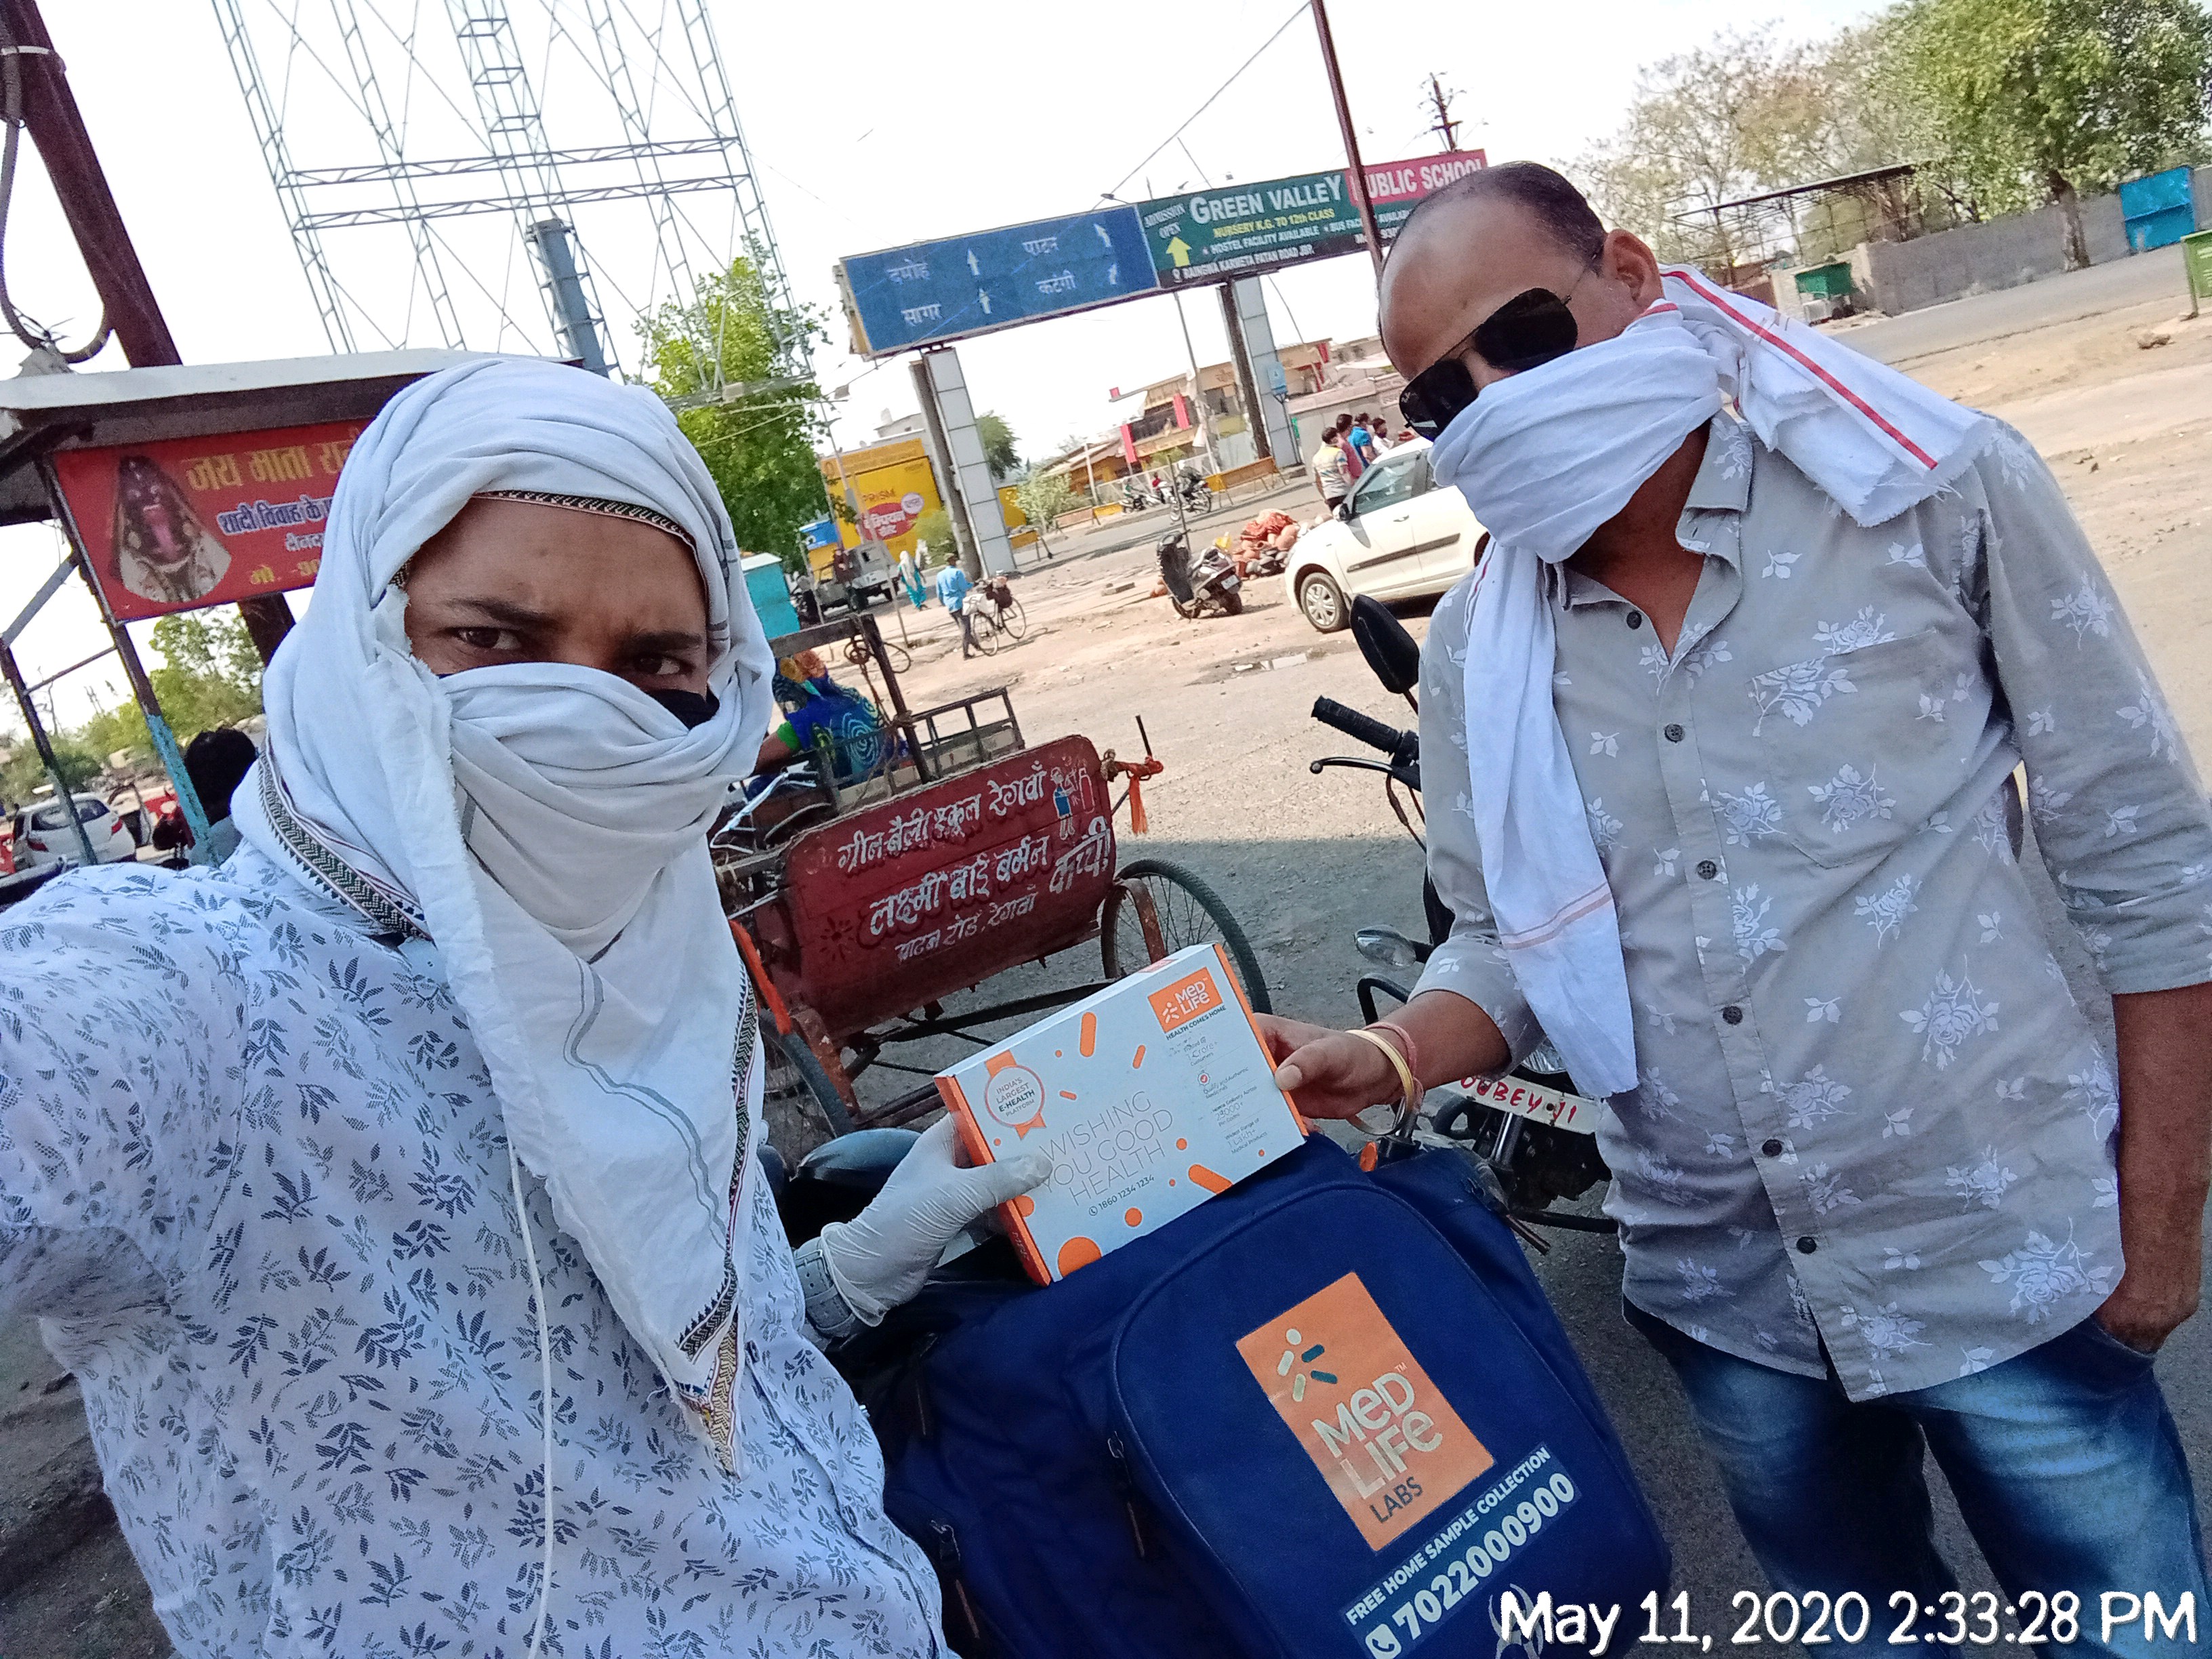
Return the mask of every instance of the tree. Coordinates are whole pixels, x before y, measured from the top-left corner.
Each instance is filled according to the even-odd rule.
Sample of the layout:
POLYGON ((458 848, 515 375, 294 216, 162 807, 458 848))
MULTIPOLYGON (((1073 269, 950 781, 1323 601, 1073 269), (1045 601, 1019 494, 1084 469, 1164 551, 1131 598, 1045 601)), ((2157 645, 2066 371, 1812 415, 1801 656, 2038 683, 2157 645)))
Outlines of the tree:
POLYGON ((2201 152, 2212 88, 2212 18, 2192 0, 1911 0, 1895 14, 1899 66, 1913 95, 1924 105, 1953 165, 1994 211, 2018 210, 2047 199, 2059 205, 2066 224, 2068 263, 2077 270, 2089 262, 2078 201, 2081 191, 2109 189, 2130 172, 2154 170, 2201 152))
MULTIPOLYGON (((815 447, 824 434, 818 389, 808 380, 683 410, 677 416, 678 425, 701 453, 723 500, 741 548, 775 553, 795 574, 806 568, 799 527, 834 510, 819 469, 815 447)), ((791 356, 779 344, 821 335, 819 325, 811 312, 772 308, 754 262, 740 257, 722 274, 702 281, 690 305, 666 304, 640 323, 654 391, 667 398, 719 393, 723 387, 776 381, 785 375, 791 356)))
POLYGON ((928 508, 918 517, 914 527, 918 544, 926 544, 932 561, 939 564, 958 560, 958 549, 950 514, 945 507, 939 506, 928 508))
POLYGON ((1627 118, 1615 136, 1587 151, 1569 167, 1608 221, 1649 237, 1662 258, 1696 262, 1724 272, 1745 254, 1748 228, 1742 216, 1712 210, 1748 194, 1801 184, 1894 158, 1867 155, 1837 96, 1836 76, 1826 46, 1778 44, 1770 28, 1747 33, 1724 32, 1705 47, 1663 59, 1641 74, 1627 118))
POLYGON ((995 412, 986 412, 976 418, 975 425, 983 449, 986 461, 994 483, 1003 483, 1019 471, 1021 464, 1017 450, 1016 441, 1007 422, 995 412))
MULTIPOLYGON (((176 614, 162 617, 154 625, 151 641, 163 660, 147 672, 163 714, 180 746, 204 731, 237 725, 261 712, 262 661, 242 619, 232 610, 176 614)), ((97 710, 75 736, 88 750, 103 757, 122 751, 150 762, 155 751, 144 717, 134 701, 97 710)))
MULTIPOLYGON (((21 803, 52 788, 52 781, 34 745, 26 735, 0 771, 0 791, 10 802, 21 803)), ((57 766, 67 787, 73 793, 87 787, 102 769, 101 758, 80 744, 64 738, 53 742, 57 766)))
POLYGON ((1079 498, 1064 473, 1031 471, 1015 486, 1015 501, 1037 532, 1040 544, 1049 551, 1048 535, 1056 519, 1078 505, 1079 498))

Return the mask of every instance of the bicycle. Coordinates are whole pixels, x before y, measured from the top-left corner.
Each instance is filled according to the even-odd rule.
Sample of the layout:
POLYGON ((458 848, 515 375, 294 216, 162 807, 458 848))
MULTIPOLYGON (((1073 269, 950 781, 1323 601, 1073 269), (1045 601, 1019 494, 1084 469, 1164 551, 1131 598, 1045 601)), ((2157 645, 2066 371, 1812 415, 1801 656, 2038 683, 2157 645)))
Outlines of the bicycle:
POLYGON ((982 590, 992 601, 996 620, 1012 639, 1019 640, 1024 637, 1026 630, 1026 611, 1005 578, 1000 577, 984 584, 982 590))
MULTIPOLYGON (((881 659, 891 672, 900 674, 910 673, 913 665, 911 655, 905 647, 892 640, 885 639, 881 641, 881 659)), ((858 668, 865 670, 866 664, 876 657, 866 641, 857 636, 847 642, 842 653, 846 659, 858 668)))
POLYGON ((975 648, 988 656, 995 656, 1006 630, 995 608, 977 604, 979 590, 972 590, 964 602, 960 616, 968 621, 967 637, 975 648))

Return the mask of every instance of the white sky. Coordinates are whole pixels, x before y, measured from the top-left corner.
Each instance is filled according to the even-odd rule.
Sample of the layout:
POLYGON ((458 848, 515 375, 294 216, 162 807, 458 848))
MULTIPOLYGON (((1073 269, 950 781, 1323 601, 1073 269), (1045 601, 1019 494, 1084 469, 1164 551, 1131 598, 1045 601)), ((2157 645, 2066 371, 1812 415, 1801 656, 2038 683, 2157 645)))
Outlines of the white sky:
MULTIPOLYGON (((770 5, 711 0, 724 58, 787 266, 800 298, 832 313, 832 345, 817 362, 823 385, 854 384, 836 431, 842 442, 864 442, 883 414, 915 407, 903 359, 872 370, 847 356, 829 269, 839 255, 1089 208, 1213 90, 1292 9, 1290 0, 1190 0, 1162 12, 980 0, 929 6, 834 0, 770 5)), ((186 362, 313 355, 328 350, 209 5, 189 0, 46 0, 45 13, 118 203, 186 362)), ((1731 27, 1771 21, 1788 36, 1817 37, 1865 15, 1863 0, 1797 0, 1755 15, 1719 0, 1589 0, 1578 6, 1364 5, 1338 0, 1331 15, 1364 159, 1375 163, 1434 153, 1425 89, 1432 69, 1455 90, 1462 147, 1486 149, 1492 160, 1565 158, 1616 127, 1641 65, 1731 27)), ((976 405, 1006 416, 1027 455, 1113 423, 1107 392, 1178 373, 1186 362, 1173 301, 1159 297, 962 344, 960 351, 976 405)), ((1125 199, 1340 166, 1343 156, 1310 21, 1302 16, 1173 144, 1118 193, 1125 199)), ((9 285, 18 306, 77 338, 98 307, 28 143, 7 246, 9 285)), ((1375 313, 1369 264, 1356 255, 1282 273, 1267 295, 1278 340, 1371 333, 1375 313)), ((73 583, 16 643, 27 675, 36 680, 104 643, 89 598, 73 583)), ((42 529, 0 531, 0 623, 12 617, 61 553, 57 537, 42 529)), ((122 676, 110 663, 57 687, 61 722, 81 720, 89 697, 117 700, 122 676)), ((1229 355, 1211 289, 1183 301, 1201 362, 1229 355)), ((426 33, 443 21, 435 0, 375 0, 386 15, 419 14, 426 33)), ((407 343, 439 343, 418 312, 407 343)), ((281 0, 284 9, 323 10, 319 0, 281 0)), ((275 0, 244 0, 265 24, 275 0)), ((543 0, 510 0, 519 20, 543 0)), ((360 260, 340 231, 332 251, 360 260)), ((97 367, 124 367, 112 347, 97 367)))

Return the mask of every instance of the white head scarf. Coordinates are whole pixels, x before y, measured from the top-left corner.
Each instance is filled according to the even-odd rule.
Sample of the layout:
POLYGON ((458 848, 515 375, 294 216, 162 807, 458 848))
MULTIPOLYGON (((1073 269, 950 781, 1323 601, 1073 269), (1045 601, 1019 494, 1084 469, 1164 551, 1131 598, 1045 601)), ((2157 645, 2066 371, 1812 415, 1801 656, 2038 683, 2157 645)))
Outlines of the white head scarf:
POLYGON ((726 1464, 733 1466, 738 1275, 733 1255, 738 1187, 758 1131, 757 1079, 750 988, 719 902, 705 837, 729 783, 750 771, 772 713, 769 651, 746 593, 731 524, 709 474, 659 398, 576 369, 530 360, 490 359, 448 369, 400 392, 357 441, 339 478, 309 611, 274 658, 264 683, 268 744, 234 805, 243 837, 387 927, 434 939, 455 998, 486 1060, 515 1154, 544 1181, 560 1225, 576 1239, 632 1336, 647 1350, 726 1464), (392 578, 473 495, 532 491, 675 524, 694 550, 707 601, 718 712, 694 729, 624 680, 557 664, 506 665, 435 678, 412 654, 404 628, 405 594, 392 578))
POLYGON ((1663 297, 1620 336, 1492 384, 1438 435, 1431 459, 1438 481, 1459 487, 1494 541, 1478 575, 1464 673, 1474 811, 1487 890, 1518 986, 1581 1088, 1607 1096, 1637 1085, 1633 1024, 1616 913, 1553 701, 1555 635, 1540 567, 1568 559, 1730 398, 1764 444, 1783 453, 1863 526, 1881 523, 1937 493, 1980 453, 1997 430, 1990 420, 1745 296, 1717 289, 1693 270, 1667 270, 1663 297))

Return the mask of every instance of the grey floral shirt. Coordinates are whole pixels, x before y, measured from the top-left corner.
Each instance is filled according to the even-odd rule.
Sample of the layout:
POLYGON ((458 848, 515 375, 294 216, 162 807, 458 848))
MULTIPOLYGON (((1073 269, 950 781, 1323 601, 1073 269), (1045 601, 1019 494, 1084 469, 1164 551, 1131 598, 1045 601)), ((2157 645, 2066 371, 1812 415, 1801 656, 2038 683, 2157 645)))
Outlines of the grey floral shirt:
MULTIPOLYGON (((0 1308, 42 1315, 50 1346, 79 1376, 107 1488, 170 1636, 185 1659, 307 1654, 380 1659, 521 1656, 538 1599, 545 1505, 538 1337, 498 1104, 429 945, 380 942, 249 847, 220 867, 175 875, 123 866, 69 876, 0 919, 0 1308)), ((805 1335, 791 1258, 763 1182, 755 1176, 747 1220, 740 1476, 726 1475, 635 1344, 535 1182, 526 1184, 554 1358, 553 1571, 542 1651, 571 1659, 702 1659, 939 1654, 938 1589, 927 1560, 883 1516, 880 1453, 848 1389, 805 1335)))
MULTIPOLYGON (((1672 655, 1632 606, 1570 568, 1547 572, 1557 624, 1555 702, 1622 924, 1641 1084, 1612 1101, 1600 1128, 1633 1304, 1716 1348, 1791 1372, 1823 1375, 1822 1344, 1853 1399, 1922 1388, 2003 1361, 2086 1318, 2113 1288, 2122 1270, 2112 1145, 2119 1110, 2113 1065, 2069 994, 2018 866, 2021 765, 2040 849, 2110 990, 2140 993, 2212 979, 2212 815, 2165 703, 2096 559, 2041 460, 2012 432, 1949 491, 1875 529, 1858 527, 1794 466, 1721 416, 1677 532, 1705 564, 1672 655)), ((1470 816, 1463 682, 1472 582, 1438 605, 1423 656, 1422 734, 1431 876, 1457 921, 1419 983, 1465 995, 1491 1014, 1521 1056, 1540 1039, 1497 942, 1470 816)))

